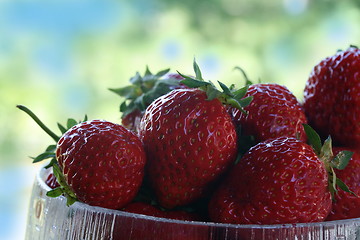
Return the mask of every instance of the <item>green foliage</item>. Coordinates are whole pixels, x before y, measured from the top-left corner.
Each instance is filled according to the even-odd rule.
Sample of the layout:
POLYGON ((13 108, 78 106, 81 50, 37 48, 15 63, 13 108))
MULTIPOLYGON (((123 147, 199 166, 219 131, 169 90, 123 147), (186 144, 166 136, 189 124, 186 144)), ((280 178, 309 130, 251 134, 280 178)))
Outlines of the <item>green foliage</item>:
POLYGON ((181 81, 181 83, 191 88, 197 88, 201 89, 206 92, 207 100, 212 100, 216 98, 220 100, 223 104, 231 106, 240 110, 245 114, 248 114, 244 109, 244 107, 248 106, 252 100, 252 95, 251 97, 243 98, 245 96, 248 86, 241 89, 237 90, 233 84, 229 89, 223 82, 217 81, 222 91, 218 90, 214 84, 210 81, 206 81, 202 78, 202 74, 200 68, 194 58, 193 66, 196 77, 195 78, 179 73, 185 79, 181 81))
POLYGON ((333 197, 338 192, 338 188, 344 191, 354 194, 347 186, 343 181, 336 176, 334 169, 339 169, 341 170, 345 168, 349 162, 354 152, 346 151, 341 151, 335 156, 333 155, 332 146, 332 141, 330 136, 322 143, 319 135, 311 126, 307 124, 303 124, 304 129, 307 135, 309 145, 311 145, 315 152, 318 156, 321 161, 323 162, 328 173, 328 184, 329 190, 333 197))
POLYGON ((147 66, 144 75, 142 76, 137 72, 134 76, 130 78, 130 85, 124 87, 116 88, 110 88, 109 90, 115 93, 124 99, 120 106, 120 112, 123 112, 122 118, 126 117, 127 115, 136 110, 143 111, 145 110, 147 106, 157 98, 171 91, 175 87, 179 85, 179 80, 173 77, 167 77, 166 74, 171 70, 169 69, 162 70, 155 74, 154 75, 147 66))
POLYGON ((307 124, 303 124, 304 129, 308 139, 309 144, 312 146, 316 154, 320 155, 321 150, 322 146, 321 140, 320 137, 316 132, 311 126, 307 124))

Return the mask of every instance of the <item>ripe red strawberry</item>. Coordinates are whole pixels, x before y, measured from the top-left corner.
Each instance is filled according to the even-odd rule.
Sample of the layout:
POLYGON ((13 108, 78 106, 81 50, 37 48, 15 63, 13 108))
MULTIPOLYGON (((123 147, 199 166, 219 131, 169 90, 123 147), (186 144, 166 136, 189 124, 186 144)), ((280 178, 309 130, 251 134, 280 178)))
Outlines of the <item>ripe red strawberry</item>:
MULTIPOLYGON (((239 103, 229 95, 216 90, 212 84, 202 80, 201 73, 196 63, 193 63, 197 79, 187 78, 182 83, 192 86, 200 86, 204 90, 196 89, 176 89, 158 98, 147 108, 141 121, 139 134, 142 138, 148 159, 147 170, 149 179, 160 205, 167 208, 189 204, 204 196, 219 178, 235 161, 237 153, 237 136, 234 125, 220 98, 227 102, 233 101, 239 103)), ((230 93, 226 86, 221 84, 224 91, 230 93)))
MULTIPOLYGON (((58 145, 50 145, 45 152, 37 156, 33 162, 38 162, 50 158, 52 159, 46 168, 52 167, 53 172, 60 186, 48 192, 46 196, 55 197, 65 195, 68 200, 67 204, 69 205, 78 200, 91 205, 115 209, 121 208, 130 202, 135 196, 143 180, 146 158, 142 143, 138 137, 132 132, 117 124, 102 120, 96 120, 88 121, 86 116, 83 122, 77 123, 74 119, 69 119, 65 128, 62 124, 58 124, 62 134, 61 138, 45 126, 33 112, 24 106, 18 105, 17 107, 25 112, 47 133, 48 133, 58 145)), ((49 177, 48 181, 52 182, 53 177, 49 177)))
POLYGON ((200 220, 200 218, 197 214, 188 212, 181 210, 168 211, 164 211, 150 204, 143 202, 134 202, 125 206, 122 210, 128 212, 158 217, 165 218, 181 220, 194 221, 200 220))
POLYGON ((295 96, 285 87, 277 84, 264 84, 263 83, 250 85, 245 97, 253 96, 253 100, 248 106, 244 108, 249 114, 245 114, 235 108, 230 108, 229 111, 236 125, 241 127, 241 135, 253 135, 256 143, 269 139, 283 136, 288 137, 297 137, 303 141, 306 141, 306 136, 302 124, 308 123, 307 122, 305 115, 295 96))
POLYGON ((311 125, 324 137, 331 135, 335 144, 350 147, 360 147, 360 54, 360 50, 355 47, 351 47, 344 51, 339 51, 334 55, 323 60, 317 65, 313 69, 307 82, 304 92, 304 109, 310 125, 311 125))
POLYGON ((59 183, 58 183, 56 178, 53 173, 50 173, 46 179, 45 182, 51 189, 54 189, 60 186, 59 183))
POLYGON ((352 218, 360 218, 360 155, 359 151, 353 149, 343 148, 333 148, 334 154, 337 154, 341 151, 346 150, 353 152, 352 158, 350 160, 347 166, 342 170, 335 169, 336 176, 342 180, 347 185, 350 190, 356 194, 356 195, 348 192, 340 191, 336 194, 333 203, 331 212, 327 218, 327 220, 336 220, 352 218))
POLYGON ((260 143, 251 148, 243 157, 215 193, 209 204, 209 214, 211 219, 216 222, 244 224, 273 224, 323 221, 328 214, 331 208, 331 195, 328 189, 328 178, 324 162, 320 161, 316 154, 310 146, 294 138, 281 137, 274 139, 270 139, 260 143))
POLYGON ((131 112, 130 113, 123 116, 121 121, 122 125, 128 129, 136 132, 138 131, 138 127, 141 119, 143 115, 143 112, 138 109, 136 109, 131 112))
POLYGON ((122 115, 122 125, 131 130, 137 132, 139 123, 142 116, 147 106, 157 98, 169 92, 174 89, 182 88, 186 88, 186 86, 180 83, 180 80, 184 79, 182 76, 176 73, 169 73, 169 69, 164 70, 159 72, 153 75, 147 67, 143 77, 138 73, 133 77, 130 80, 131 85, 122 88, 110 89, 112 91, 125 99, 120 106, 120 110, 123 114, 122 115))
POLYGON ((121 208, 132 200, 136 194, 141 184, 144 175, 145 155, 142 144, 139 138, 133 133, 121 126, 113 123, 101 120, 92 120, 75 125, 64 134, 57 143, 56 156, 66 182, 75 195, 77 199, 90 205, 116 209, 121 208))
POLYGON ((235 128, 225 108, 218 99, 208 100, 205 92, 197 89, 173 90, 174 91, 157 99, 148 107, 140 124, 140 135, 143 140, 148 159, 148 169, 149 177, 161 206, 169 208, 190 203, 204 195, 211 185, 235 160, 237 151, 236 134, 235 128))

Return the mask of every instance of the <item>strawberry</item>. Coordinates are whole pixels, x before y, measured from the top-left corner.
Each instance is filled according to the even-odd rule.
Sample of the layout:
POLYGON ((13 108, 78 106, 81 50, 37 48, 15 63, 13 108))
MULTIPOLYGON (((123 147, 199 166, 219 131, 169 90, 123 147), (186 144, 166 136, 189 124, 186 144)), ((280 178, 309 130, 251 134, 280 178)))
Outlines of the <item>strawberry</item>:
POLYGON ((122 210, 128 212, 158 217, 165 218, 181 220, 194 221, 199 220, 200 218, 197 214, 188 212, 182 210, 166 211, 160 209, 148 203, 142 202, 134 202, 125 206, 122 210))
POLYGON ((131 112, 123 116, 121 120, 122 125, 128 129, 133 131, 136 132, 138 131, 138 127, 141 119, 143 115, 143 112, 138 109, 136 109, 131 112))
MULTIPOLYGON (((342 181, 332 174, 332 168, 345 165, 346 159, 342 159, 338 154, 334 159, 331 154, 331 142, 329 138, 319 150, 318 137, 313 141, 314 149, 309 145, 294 138, 282 137, 271 139, 258 143, 247 152, 216 191, 209 203, 209 216, 213 221, 218 222, 244 224, 274 224, 324 221, 331 209, 331 197, 336 187, 335 184, 342 181)), ((309 127, 305 127, 305 131, 313 130, 309 127)))
POLYGON ((155 74, 152 74, 148 67, 142 77, 138 72, 130 80, 131 85, 120 88, 110 88, 109 90, 126 99, 120 104, 120 112, 122 112, 122 125, 129 129, 137 132, 139 123, 142 116, 147 106, 157 98, 169 92, 174 89, 181 88, 185 88, 187 87, 179 82, 184 78, 176 73, 169 73, 169 69, 163 70, 155 74))
POLYGON ((302 124, 308 123, 299 103, 296 98, 286 87, 276 84, 266 84, 260 83, 256 84, 250 85, 246 94, 245 97, 252 96, 253 100, 245 109, 249 114, 245 114, 235 108, 229 108, 229 112, 237 126, 240 126, 241 134, 244 135, 250 135, 254 137, 256 142, 260 142, 271 138, 275 138, 283 136, 290 137, 297 137, 303 141, 306 141, 306 136, 302 124))
POLYGON ((117 124, 102 120, 84 121, 75 125, 73 121, 68 122, 69 129, 65 132, 65 128, 59 125, 60 129, 62 129, 63 135, 59 137, 47 128, 30 110, 23 106, 17 106, 22 110, 29 114, 57 143, 55 153, 51 152, 55 149, 52 147, 47 148, 47 152, 38 156, 34 161, 36 162, 48 158, 53 158, 48 166, 53 168, 53 172, 60 186, 48 192, 46 196, 55 197, 64 194, 68 199, 68 206, 77 200, 91 205, 114 209, 121 208, 130 202, 135 196, 141 184, 144 174, 144 169, 146 158, 142 143, 138 137, 132 132, 117 124))
POLYGON ((348 164, 343 170, 335 169, 335 172, 338 177, 344 181, 344 182, 349 188, 353 193, 346 192, 340 191, 336 194, 332 205, 332 210, 326 220, 336 220, 354 218, 360 218, 360 154, 358 150, 337 147, 333 149, 335 155, 342 151, 346 150, 353 152, 352 158, 350 160, 348 164))
POLYGON ((304 109, 309 122, 319 133, 323 137, 332 136, 335 145, 345 146, 359 148, 360 146, 360 52, 358 48, 352 46, 344 51, 338 51, 335 55, 325 58, 313 68, 305 87, 304 94, 304 109))
POLYGON ((60 187, 59 183, 58 183, 56 178, 54 174, 52 173, 50 173, 46 179, 45 182, 51 189, 56 189, 54 188, 60 187))
POLYGON ((219 83, 225 92, 220 92, 210 83, 203 80, 198 66, 194 61, 194 67, 196 75, 196 79, 184 76, 186 79, 181 82, 190 87, 186 89, 176 89, 160 97, 150 104, 141 120, 139 134, 142 138, 148 159, 147 170, 148 176, 158 201, 162 207, 169 208, 189 204, 204 196, 218 179, 235 161, 237 153, 237 136, 234 125, 223 104, 231 102, 240 107, 240 104, 223 84, 219 83), (202 89, 191 88, 196 86, 202 89))
POLYGON ((90 205, 98 206, 115 209, 120 208, 132 200, 135 196, 140 186, 144 175, 145 155, 140 139, 134 134, 120 125, 101 120, 94 120, 81 123, 73 127, 62 136, 57 144, 56 156, 60 167, 64 175, 66 182, 79 200, 90 205))

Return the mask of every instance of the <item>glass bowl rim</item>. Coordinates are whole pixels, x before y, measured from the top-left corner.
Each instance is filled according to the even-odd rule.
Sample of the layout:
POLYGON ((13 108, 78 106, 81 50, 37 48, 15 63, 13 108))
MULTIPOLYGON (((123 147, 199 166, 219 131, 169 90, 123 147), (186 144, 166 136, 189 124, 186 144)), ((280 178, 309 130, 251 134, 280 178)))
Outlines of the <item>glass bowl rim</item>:
MULTIPOLYGON (((194 221, 189 221, 163 218, 128 212, 113 209, 109 209, 96 206, 92 206, 81 202, 76 202, 72 205, 68 207, 72 208, 85 209, 90 211, 102 213, 107 214, 118 215, 126 217, 133 217, 137 219, 143 219, 143 220, 160 222, 174 224, 179 224, 197 227, 231 228, 234 229, 277 229, 300 228, 329 227, 340 225, 347 225, 356 223, 360 225, 360 218, 355 218, 340 220, 325 221, 321 222, 301 223, 272 224, 240 224, 218 223, 214 222, 194 221)), ((36 179, 38 183, 43 190, 48 191, 52 189, 45 183, 44 178, 50 171, 41 166, 40 172, 39 170, 36 175, 36 179)), ((66 202, 65 196, 60 196, 56 198, 61 198, 62 202, 66 202)))

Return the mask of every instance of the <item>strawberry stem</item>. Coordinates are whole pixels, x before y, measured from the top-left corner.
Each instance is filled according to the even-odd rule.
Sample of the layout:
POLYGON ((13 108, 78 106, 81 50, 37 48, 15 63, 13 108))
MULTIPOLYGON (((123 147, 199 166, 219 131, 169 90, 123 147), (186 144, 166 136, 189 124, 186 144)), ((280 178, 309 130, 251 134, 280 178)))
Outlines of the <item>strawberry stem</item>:
POLYGON ((56 142, 58 142, 59 141, 60 137, 53 132, 47 127, 46 126, 31 110, 26 107, 22 105, 17 105, 16 107, 28 114, 47 134, 56 142))
POLYGON ((237 66, 233 69, 238 70, 242 73, 245 80, 245 85, 251 85, 253 84, 252 81, 250 81, 246 73, 241 67, 237 66))

